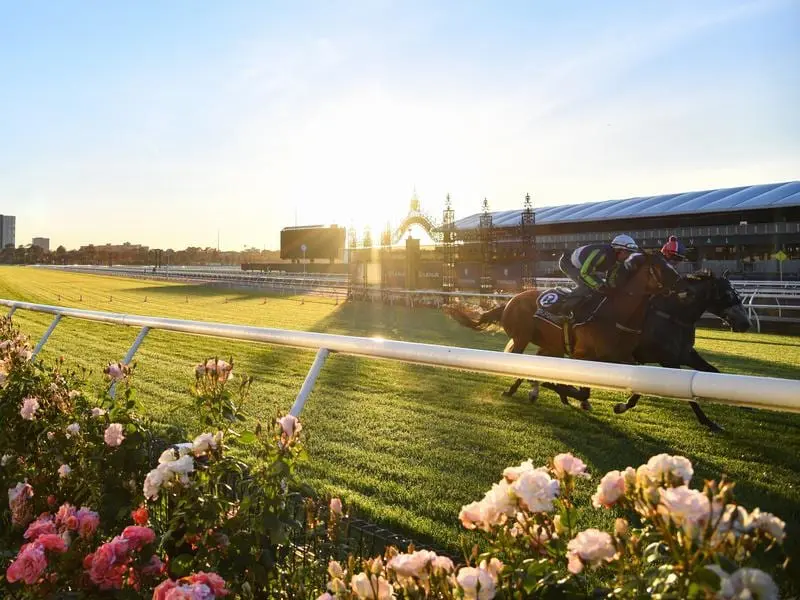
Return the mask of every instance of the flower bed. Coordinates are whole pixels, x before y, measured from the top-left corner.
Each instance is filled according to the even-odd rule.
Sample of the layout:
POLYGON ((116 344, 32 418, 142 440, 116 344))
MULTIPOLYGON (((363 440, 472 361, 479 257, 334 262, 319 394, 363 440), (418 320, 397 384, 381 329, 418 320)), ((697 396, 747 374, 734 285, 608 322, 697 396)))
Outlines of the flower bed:
POLYGON ((235 372, 232 360, 205 359, 195 369, 192 396, 204 430, 190 433, 152 422, 135 410, 134 367, 113 362, 105 367, 106 386, 98 393, 87 391, 86 374, 67 371, 61 361, 50 367, 31 360, 29 343, 6 318, 0 322, 0 482, 8 492, 8 503, 0 505, 0 595, 5 598, 222 598, 530 598, 778 598, 778 589, 770 575, 752 567, 765 553, 780 554, 785 535, 783 521, 774 515, 736 505, 732 481, 705 482, 701 489, 692 489, 693 465, 685 458, 661 454, 636 468, 608 472, 600 479, 590 507, 575 504, 575 488, 591 484, 585 463, 571 454, 558 454, 546 467, 529 460, 507 469, 482 499, 464 506, 458 517, 463 527, 482 537, 482 543, 464 552, 463 565, 429 550, 387 548, 380 556, 365 557, 348 533, 353 522, 338 498, 315 501, 294 473, 304 455, 302 423, 287 414, 248 430, 242 412, 252 380, 235 372), (609 532, 580 526, 592 511, 613 511, 617 521, 609 532), (246 450, 246 461, 233 451, 237 445, 246 450), (300 548, 292 541, 298 530, 303 532, 300 548))

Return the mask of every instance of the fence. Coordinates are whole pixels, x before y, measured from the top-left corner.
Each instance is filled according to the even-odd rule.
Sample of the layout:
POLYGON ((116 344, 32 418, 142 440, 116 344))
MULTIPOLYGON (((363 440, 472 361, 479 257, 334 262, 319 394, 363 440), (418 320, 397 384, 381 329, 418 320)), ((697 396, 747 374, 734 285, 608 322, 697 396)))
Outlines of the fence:
POLYGON ((329 354, 335 352, 365 357, 387 359, 515 377, 689 400, 706 399, 729 404, 800 413, 800 381, 777 378, 722 374, 644 366, 595 363, 550 357, 510 354, 500 352, 370 338, 184 320, 76 309, 0 299, 0 305, 10 306, 10 316, 17 310, 27 310, 54 315, 53 320, 33 351, 34 357, 38 354, 62 318, 67 317, 114 324, 141 327, 140 332, 124 359, 125 363, 130 362, 149 331, 153 329, 259 342, 318 350, 315 359, 290 411, 295 417, 299 415, 329 354))
MULTIPOLYGON (((183 281, 233 289, 260 290, 266 289, 282 294, 319 296, 333 298, 337 302, 348 297, 359 300, 378 301, 391 304, 404 303, 409 306, 428 306, 439 307, 445 303, 456 298, 482 303, 507 300, 513 297, 512 293, 500 292, 492 294, 465 291, 445 292, 438 290, 417 290, 391 289, 376 287, 349 286, 350 277, 339 275, 317 274, 310 275, 243 272, 232 269, 219 269, 215 270, 198 268, 184 269, 173 268, 156 272, 140 267, 47 266, 60 270, 124 276, 131 278, 152 280, 183 281)), ((742 297, 744 305, 758 332, 762 331, 762 323, 800 324, 800 282, 733 280, 732 284, 742 297)), ((562 278, 536 278, 537 288, 542 289, 558 286, 575 286, 570 280, 562 278)), ((717 318, 709 313, 704 318, 717 318)))

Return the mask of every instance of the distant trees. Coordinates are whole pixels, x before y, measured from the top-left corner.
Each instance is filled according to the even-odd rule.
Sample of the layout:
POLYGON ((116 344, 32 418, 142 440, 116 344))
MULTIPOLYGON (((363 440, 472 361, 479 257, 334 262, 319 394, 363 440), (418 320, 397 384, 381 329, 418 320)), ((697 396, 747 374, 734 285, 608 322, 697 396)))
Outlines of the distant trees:
POLYGON ((120 246, 102 246, 88 245, 75 250, 68 250, 62 245, 58 246, 55 251, 47 252, 37 246, 18 246, 8 245, 0 251, 0 264, 61 264, 112 265, 196 265, 219 264, 236 266, 245 263, 255 263, 282 262, 279 251, 260 250, 256 248, 246 248, 242 251, 219 251, 215 248, 189 247, 183 250, 165 249, 154 249, 126 243, 120 246))

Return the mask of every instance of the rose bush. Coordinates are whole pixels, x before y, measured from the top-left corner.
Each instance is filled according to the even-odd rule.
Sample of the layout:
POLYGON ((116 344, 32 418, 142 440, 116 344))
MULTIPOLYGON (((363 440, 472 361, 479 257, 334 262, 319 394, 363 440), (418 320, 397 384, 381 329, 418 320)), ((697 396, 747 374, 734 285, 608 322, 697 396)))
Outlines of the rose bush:
POLYGON ((466 565, 454 567, 450 559, 410 548, 407 554, 390 547, 384 555, 361 563, 351 556, 344 566, 338 562, 329 563, 329 581, 321 599, 414 598, 470 599, 511 598, 756 598, 760 600, 778 599, 778 588, 769 573, 747 566, 756 552, 782 545, 785 537, 785 522, 757 508, 751 512, 734 502, 732 482, 706 482, 702 490, 690 489, 694 466, 686 458, 663 454, 652 457, 644 466, 605 473, 592 497, 593 508, 603 510, 614 508, 627 516, 616 519, 612 532, 578 527, 587 508, 576 506, 574 499, 575 486, 589 475, 584 462, 570 454, 559 454, 548 465, 536 468, 531 460, 504 470, 503 477, 480 500, 463 507, 458 518, 466 529, 480 531, 485 537, 485 551, 474 548, 466 565))
POLYGON ((88 373, 67 372, 61 360, 52 367, 31 359, 30 345, 7 318, 0 321, 0 483, 8 492, 8 503, 0 503, 0 556, 5 556, 0 577, 0 597, 61 598, 212 598, 225 596, 258 597, 275 572, 275 549, 286 540, 286 528, 293 523, 289 499, 303 489, 294 479, 294 465, 304 454, 300 438, 301 424, 293 417, 280 417, 251 431, 244 430, 241 406, 246 401, 251 381, 246 377, 233 377, 233 362, 206 359, 197 367, 192 393, 205 430, 193 436, 174 427, 152 423, 137 412, 133 385, 136 366, 110 362, 103 370, 105 383, 97 394, 87 390, 88 373), (247 447, 248 462, 236 457, 231 444, 247 447))

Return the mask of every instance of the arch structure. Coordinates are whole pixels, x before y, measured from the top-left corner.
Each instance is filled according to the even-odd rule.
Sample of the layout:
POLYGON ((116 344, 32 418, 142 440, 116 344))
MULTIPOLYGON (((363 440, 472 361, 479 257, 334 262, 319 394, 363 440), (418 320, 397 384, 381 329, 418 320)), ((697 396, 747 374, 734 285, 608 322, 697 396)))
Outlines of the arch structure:
POLYGON ((420 226, 435 243, 440 243, 442 236, 441 232, 437 231, 437 223, 430 217, 424 213, 418 210, 416 211, 410 211, 398 227, 394 231, 392 235, 392 243, 397 245, 402 239, 404 234, 409 230, 411 226, 416 225, 420 226))

